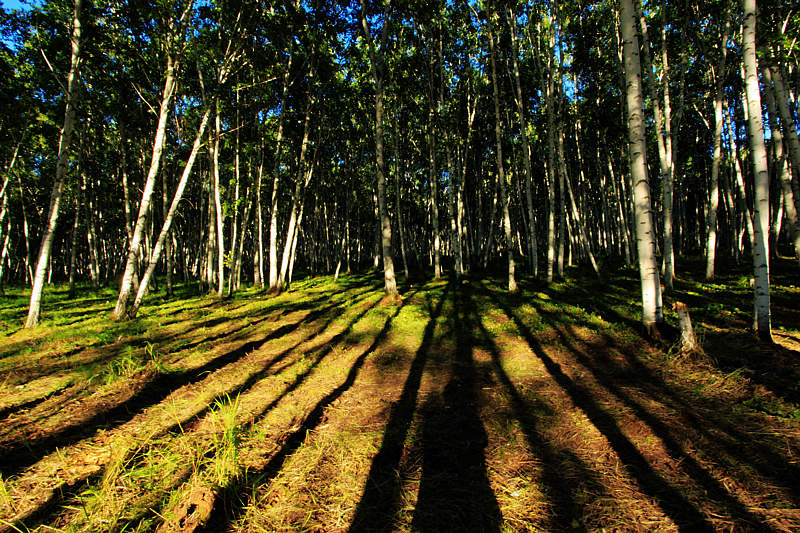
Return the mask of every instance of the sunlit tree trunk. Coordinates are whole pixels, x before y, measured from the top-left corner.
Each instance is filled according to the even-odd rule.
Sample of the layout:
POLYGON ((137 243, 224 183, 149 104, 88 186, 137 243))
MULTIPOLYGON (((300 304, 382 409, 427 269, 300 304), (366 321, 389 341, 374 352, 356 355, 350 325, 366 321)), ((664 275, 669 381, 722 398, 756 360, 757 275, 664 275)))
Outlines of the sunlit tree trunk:
POLYGON ((286 99, 289 83, 289 72, 292 62, 291 49, 290 54, 287 60, 287 64, 283 76, 280 110, 278 118, 278 128, 276 136, 276 141, 273 174, 273 184, 271 196, 270 213, 269 256, 269 291, 275 291, 279 290, 278 279, 278 259, 277 255, 278 223, 278 191, 280 171, 280 164, 281 146, 283 135, 283 125, 285 113, 286 99))
POLYGON ((263 147, 259 146, 259 164, 256 177, 255 194, 257 234, 254 239, 255 244, 254 257, 255 264, 254 269, 254 286, 259 289, 263 287, 264 275, 263 218, 262 212, 261 191, 263 172, 263 147))
POLYGON ((56 173, 50 199, 49 213, 47 219, 47 224, 44 230, 33 279, 28 314, 25 324, 25 328, 33 328, 38 324, 40 312, 41 297, 50 259, 52 244, 55 236, 60 204, 65 177, 75 113, 76 95, 76 84, 80 65, 81 25, 80 18, 82 6, 82 0, 75 0, 73 19, 73 28, 71 40, 71 55, 70 70, 67 78, 66 93, 66 105, 63 126, 60 132, 56 173))
POLYGON ((206 108, 202 118, 188 159, 168 210, 165 214, 163 225, 153 249, 149 263, 143 275, 135 298, 129 314, 131 318, 135 317, 147 292, 149 283, 169 235, 172 223, 192 171, 210 115, 210 109, 206 108))
POLYGON ((289 221, 282 255, 280 273, 279 271, 278 282, 275 289, 279 292, 283 290, 286 281, 294 238, 297 232, 298 216, 303 204, 303 198, 305 194, 306 187, 311 178, 314 166, 313 163, 306 169, 306 162, 309 136, 310 134, 311 102, 309 98, 304 121, 304 131, 298 163, 298 174, 296 179, 289 221))
POLYGON ((748 134, 755 178, 753 219, 754 233, 753 251, 755 315, 754 325, 759 337, 765 341, 772 342, 771 328, 770 301, 769 259, 767 238, 769 227, 769 177, 762 119, 762 112, 756 53, 756 0, 743 0, 744 18, 742 33, 746 99, 749 117, 748 126, 748 134))
POLYGON ((641 68, 639 58, 639 43, 636 31, 636 16, 633 6, 632 0, 621 0, 621 16, 620 20, 623 43, 623 63, 626 85, 625 93, 631 169, 633 185, 637 243, 642 299, 642 322, 648 332, 655 333, 657 323, 662 320, 660 304, 660 284, 655 251, 655 238, 652 219, 652 209, 645 157, 646 151, 642 102, 641 77, 641 68))
POLYGON ((210 144, 212 159, 213 194, 215 209, 216 220, 217 252, 217 297, 222 298, 224 294, 224 258, 225 254, 224 231, 224 222, 221 198, 220 173, 219 162, 219 142, 221 134, 220 105, 218 97, 215 101, 215 126, 210 144))

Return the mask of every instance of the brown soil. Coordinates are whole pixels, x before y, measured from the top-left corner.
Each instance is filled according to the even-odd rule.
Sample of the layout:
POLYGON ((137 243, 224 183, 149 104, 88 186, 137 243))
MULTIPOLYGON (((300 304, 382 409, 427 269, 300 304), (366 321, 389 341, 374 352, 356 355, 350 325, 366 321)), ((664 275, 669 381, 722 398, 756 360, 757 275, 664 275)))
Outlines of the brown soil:
MULTIPOLYGON (((326 305, 326 294, 308 294, 304 302, 254 315, 232 313, 200 332, 189 324, 164 335, 169 373, 152 365, 105 385, 79 380, 32 403, 10 403, 0 423, 0 450, 4 458, 0 511, 0 531, 59 528, 81 531, 129 529, 179 531, 800 531, 800 408, 800 335, 777 331, 774 346, 761 344, 744 332, 703 330, 704 357, 678 357, 626 327, 600 326, 582 314, 566 318, 556 310, 478 283, 440 284, 408 291, 402 299, 383 300, 380 289, 351 294, 326 305)), ((34 366, 16 368, 15 383, 31 382, 48 374, 34 366)), ((102 348, 90 348, 79 357, 103 358, 102 348)))

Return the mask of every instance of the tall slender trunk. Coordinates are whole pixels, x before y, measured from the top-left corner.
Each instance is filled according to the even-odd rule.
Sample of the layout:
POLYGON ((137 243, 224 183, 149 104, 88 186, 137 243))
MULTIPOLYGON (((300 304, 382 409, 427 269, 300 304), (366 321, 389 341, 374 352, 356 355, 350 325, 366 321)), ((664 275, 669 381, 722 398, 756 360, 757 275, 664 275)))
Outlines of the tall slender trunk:
POLYGON ((769 259, 767 235, 769 228, 769 178, 763 128, 761 100, 758 76, 758 65, 756 55, 756 0, 743 0, 744 20, 742 32, 743 46, 743 58, 746 77, 745 81, 746 101, 749 115, 748 132, 755 178, 754 189, 755 196, 753 214, 754 236, 753 248, 754 286, 754 302, 755 310, 754 325, 759 337, 764 341, 772 342, 771 327, 770 300, 769 259))
POLYGON ((254 262, 255 260, 254 275, 254 286, 259 289, 263 287, 264 273, 263 234, 263 224, 261 194, 261 188, 263 173, 263 154, 260 147, 259 162, 256 179, 255 193, 256 211, 257 235, 254 239, 255 245, 254 262))
MULTIPOLYGON (((548 222, 547 245, 547 282, 551 283, 554 278, 554 270, 556 258, 556 202, 555 189, 556 185, 555 175, 556 171, 555 156, 555 141, 554 137, 555 123, 555 101, 553 73, 550 67, 551 60, 548 55, 546 81, 545 99, 547 119, 547 152, 546 167, 548 198, 548 222)), ((554 47, 554 37, 551 29, 549 40, 548 50, 552 51, 554 47)))
MULTIPOLYGON (((171 243, 168 237, 164 243, 165 267, 165 277, 166 293, 168 297, 173 297, 173 292, 172 273, 173 265, 171 243)), ((164 217, 166 218, 168 210, 168 181, 166 176, 166 172, 162 172, 162 212, 164 217)), ((151 263, 153 259, 151 255, 151 263)))
POLYGON ((714 114, 715 119, 714 138, 714 145, 710 192, 710 202, 706 224, 708 229, 706 256, 706 269, 705 276, 708 281, 714 278, 717 231, 717 213, 719 202, 719 173, 721 158, 721 144, 723 125, 723 87, 726 71, 727 46, 729 22, 727 20, 720 45, 720 60, 717 72, 714 73, 715 81, 714 114))
POLYGON ((2 247, 0 247, 0 294, 4 293, 4 287, 3 283, 5 268, 6 261, 8 256, 8 252, 10 235, 10 218, 6 226, 5 236, 2 240, 2 247))
POLYGON ((23 235, 26 255, 25 256, 25 268, 27 280, 28 283, 32 283, 34 278, 31 256, 30 244, 29 229, 26 211, 24 204, 24 197, 21 178, 19 174, 17 174, 17 183, 20 196, 20 206, 22 214, 23 230, 23 235))
POLYGON ((313 171, 313 163, 307 171, 305 168, 308 145, 308 141, 310 133, 311 101, 310 96, 304 120, 304 132, 301 144, 301 148, 298 160, 298 175, 296 179, 289 221, 281 262, 281 266, 276 287, 270 289, 280 292, 284 287, 288 271, 291 254, 292 241, 297 230, 297 220, 299 211, 303 201, 304 192, 313 171))
POLYGON ((25 328, 34 328, 38 323, 40 312, 41 298, 46 275, 50 261, 51 250, 57 224, 60 204, 65 177, 69 149, 75 114, 76 94, 76 83, 79 72, 80 62, 80 52, 81 26, 80 17, 82 5, 82 0, 75 0, 73 19, 73 28, 71 40, 71 58, 70 69, 67 80, 66 103, 63 126, 60 132, 56 173, 50 200, 49 213, 38 256, 32 287, 28 314, 25 324, 25 328))
POLYGON ((277 250, 278 228, 278 191, 280 171, 280 163, 281 147, 283 135, 283 124, 285 113, 286 99, 289 83, 289 71, 292 61, 291 49, 290 54, 287 60, 287 64, 284 71, 281 96, 280 111, 278 119, 278 128, 276 136, 276 143, 274 155, 273 184, 271 196, 270 213, 269 258, 269 291, 275 291, 279 290, 278 281, 278 263, 277 250))
POLYGON ((525 190, 527 211, 529 223, 528 230, 528 252, 530 257, 531 271, 534 276, 538 276, 538 252, 534 216, 534 206, 532 186, 533 180, 530 157, 530 149, 524 110, 518 60, 519 48, 516 24, 516 15, 509 9, 508 18, 511 29, 512 64, 514 79, 515 99, 518 121, 522 143, 523 159, 525 170, 525 190))
POLYGON ((662 41, 662 82, 664 90, 664 108, 657 94, 657 85, 653 70, 647 24, 641 6, 640 0, 635 0, 634 6, 640 23, 642 42, 643 56, 655 121, 657 146, 662 184, 663 206, 665 286, 667 290, 671 290, 673 285, 674 269, 674 253, 672 223, 674 166, 673 161, 671 131, 671 114, 669 100, 669 76, 667 58, 666 43, 662 41))
POLYGON ((751 246, 755 239, 753 225, 753 217, 747 201, 747 196, 742 167, 739 155, 739 151, 737 139, 730 112, 725 115, 725 119, 727 123, 728 135, 730 142, 730 155, 733 162, 737 189, 739 193, 737 199, 739 210, 745 221, 745 226, 751 246))
POLYGON ((188 159, 168 210, 165 214, 163 225, 156 242, 148 265, 143 275, 135 298, 129 314, 131 318, 135 317, 146 293, 151 279, 171 229, 171 225, 194 165, 208 121, 210 113, 210 108, 206 108, 203 115, 188 159))
MULTIPOLYGON (((796 199, 791 184, 791 176, 786 155, 783 151, 784 140, 777 119, 775 91, 770 84, 772 80, 770 69, 763 69, 766 89, 765 93, 767 104, 770 128, 772 133, 775 148, 778 171, 784 202, 785 214, 790 226, 790 237, 795 253, 796 258, 800 261, 800 222, 798 218, 796 199)), ((777 231, 776 233, 776 244, 777 242, 777 231)))
POLYGON ((78 231, 80 223, 80 198, 76 196, 74 204, 75 204, 75 212, 74 221, 72 229, 70 249, 70 258, 68 284, 68 298, 73 299, 75 298, 75 282, 78 236, 78 231))
POLYGON ((399 130, 397 116, 395 115, 393 122, 394 130, 394 134, 392 138, 392 144, 395 163, 394 167, 395 173, 395 201, 396 217, 400 243, 401 255, 403 263, 405 278, 408 279, 409 275, 408 263, 407 259, 404 228, 400 181, 404 171, 400 157, 399 148, 399 130))
POLYGON ((641 83, 641 68, 639 58, 639 43, 636 31, 636 16, 633 6, 632 0, 622 0, 620 21, 623 40, 623 66, 626 83, 625 93, 631 169, 635 209, 637 242, 642 300, 642 323, 649 332, 655 333, 656 324, 662 320, 660 301, 660 285, 656 257, 649 183, 645 158, 646 151, 641 83))
POLYGON ((89 250, 89 263, 91 280, 94 289, 99 288, 100 278, 100 262, 97 247, 97 242, 94 219, 95 219, 94 204, 92 197, 92 191, 89 190, 86 185, 85 175, 81 174, 81 188, 85 193, 87 213, 86 215, 87 221, 87 242, 89 250))
POLYGON ((508 292, 517 292, 517 286, 515 278, 515 268, 512 230, 511 226, 507 186, 504 167, 502 147, 502 117, 500 113, 498 84, 497 77, 495 41, 492 25, 494 21, 490 20, 487 25, 490 48, 490 57, 495 118, 496 160, 503 214, 503 225, 505 236, 508 265, 508 292))
POLYGON ((568 236, 565 183, 569 180, 564 151, 564 145, 563 118, 557 126, 556 138, 557 142, 556 146, 557 150, 558 178, 558 226, 557 243, 556 274, 558 278, 563 278, 564 274, 564 262, 565 246, 568 236))
MULTIPOLYGON (((383 134, 383 66, 376 53, 366 13, 367 10, 365 0, 361 0, 361 21, 369 51, 371 71, 375 88, 375 143, 378 207, 381 230, 381 243, 384 271, 385 291, 387 296, 394 297, 398 294, 391 251, 391 223, 386 207, 383 134)), ((386 2, 384 12, 384 20, 381 43, 381 52, 385 46, 388 33, 388 22, 390 2, 386 2)))
POLYGON ((219 98, 215 98, 215 127, 213 133, 213 139, 210 144, 212 152, 213 191, 216 219, 217 251, 217 297, 222 298, 224 294, 224 257, 225 253, 224 234, 224 223, 221 198, 220 173, 219 164, 219 142, 221 134, 220 107, 219 98))
POLYGON ((431 215, 433 234, 433 249, 434 279, 441 279, 441 243, 439 226, 438 193, 439 173, 437 169, 436 158, 436 152, 435 133, 437 129, 434 123, 433 101, 429 113, 429 131, 428 135, 430 183, 430 193, 431 215))
POLYGON ((764 71, 766 76, 768 70, 774 83, 774 96, 781 119, 781 123, 783 127, 784 138, 788 143, 788 150, 791 161, 791 168, 794 179, 791 186, 793 193, 796 211, 800 210, 800 139, 798 139, 797 128, 793 116, 789 107, 789 102, 782 74, 778 66, 774 65, 764 71))

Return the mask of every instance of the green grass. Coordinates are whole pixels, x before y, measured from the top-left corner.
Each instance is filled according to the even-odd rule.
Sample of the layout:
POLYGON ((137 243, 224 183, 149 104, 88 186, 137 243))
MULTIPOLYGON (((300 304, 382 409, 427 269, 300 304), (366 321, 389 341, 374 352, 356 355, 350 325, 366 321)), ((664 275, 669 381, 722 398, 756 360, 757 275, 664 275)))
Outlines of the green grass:
MULTIPOLYGON (((494 515, 487 502, 494 499, 503 519, 492 526, 501 531, 633 528, 645 517, 654 527, 673 528, 676 517, 663 509, 711 509, 715 526, 745 525, 697 469, 706 469, 710 478, 731 479, 730 497, 749 502, 757 518, 763 507, 797 509, 799 496, 780 477, 789 457, 800 449, 800 365, 793 345, 759 346, 748 329, 750 292, 746 270, 725 272, 711 283, 698 279, 699 266, 689 262, 665 302, 686 301, 707 356, 682 358, 673 348, 674 336, 652 343, 639 332, 639 276, 630 268, 606 273, 602 282, 576 271, 554 284, 523 278, 518 295, 506 293, 504 279, 441 280, 403 288, 403 301, 384 303, 378 275, 306 278, 275 297, 248 287, 227 300, 193 293, 192 286, 180 286, 174 298, 152 293, 136 320, 112 322, 113 290, 80 286, 79 297, 70 301, 63 286, 47 288, 41 327, 22 331, 26 291, 11 287, 0 304, 0 453, 10 453, 18 467, 0 471, 0 520, 19 530, 146 531, 168 524, 208 522, 209 530, 347 530, 357 514, 393 530, 411 531, 433 519, 424 509, 439 508, 453 528, 468 515, 473 524, 494 515), (637 476, 645 467, 679 491, 682 506, 662 499, 671 492, 637 476), (370 499, 367 477, 381 478, 392 501, 370 499), (476 432, 465 437, 436 431, 439 426, 470 427, 476 432), (462 502, 461 484, 486 500, 462 502), (379 456, 388 470, 370 473, 379 456), (439 450, 462 456, 451 464, 439 450), (565 500, 577 506, 565 515, 565 500), (459 439, 476 438, 468 447, 459 439)), ((799 291, 790 266, 777 260, 773 290, 774 326, 782 342, 797 341, 799 291)), ((677 319, 665 305, 667 322, 675 327, 677 319)))

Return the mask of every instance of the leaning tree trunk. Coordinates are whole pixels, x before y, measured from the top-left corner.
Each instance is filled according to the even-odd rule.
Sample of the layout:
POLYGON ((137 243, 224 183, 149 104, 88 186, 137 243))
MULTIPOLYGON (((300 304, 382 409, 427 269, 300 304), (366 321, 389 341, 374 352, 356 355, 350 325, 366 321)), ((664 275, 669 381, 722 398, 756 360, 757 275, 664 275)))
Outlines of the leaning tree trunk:
POLYGON ((63 126, 60 133, 56 174, 50 200, 50 205, 47 225, 44 231, 33 279, 28 315, 25 324, 25 328, 34 328, 38 323, 40 312, 41 298, 46 275, 50 261, 50 255, 58 219, 60 203, 65 177, 70 142, 74 119, 76 94, 75 87, 80 65, 80 49, 81 27, 80 16, 82 5, 82 0, 75 0, 73 19, 73 29, 71 41, 72 48, 70 70, 67 81, 66 104, 63 126))
POLYGON ((636 231, 642 298, 642 322, 648 332, 656 334, 656 324, 662 320, 662 312, 660 302, 660 284, 656 258, 650 192, 645 156, 646 152, 641 82, 641 69, 639 57, 639 43, 636 31, 636 20, 632 0, 621 0, 621 17, 620 21, 623 40, 623 65, 626 83, 625 93, 631 169, 636 223, 636 231))
POLYGON ((755 309, 754 326, 760 339, 771 342, 770 291, 768 242, 769 218, 769 178, 762 120, 762 112, 756 53, 756 0, 743 0, 744 12, 744 20, 742 32, 743 46, 743 58, 746 78, 745 83, 746 98, 749 117, 748 132, 755 178, 754 193, 753 223, 754 227, 753 257, 754 277, 754 305, 755 309))
POLYGON ((188 159, 168 211, 165 214, 162 228, 152 252, 149 264, 143 275, 134 301, 129 314, 131 318, 135 317, 146 293, 151 279, 170 232, 171 226, 173 220, 195 162, 210 115, 210 109, 206 108, 204 113, 188 159))
POLYGON ((165 134, 167 121, 176 83, 175 72, 177 66, 172 54, 168 54, 166 76, 151 160, 150 166, 143 191, 137 220, 129 246, 126 264, 116 305, 112 315, 117 320, 123 318, 126 313, 127 305, 133 284, 140 245, 143 237, 152 198, 156 177, 158 173, 165 140, 165 134))

